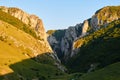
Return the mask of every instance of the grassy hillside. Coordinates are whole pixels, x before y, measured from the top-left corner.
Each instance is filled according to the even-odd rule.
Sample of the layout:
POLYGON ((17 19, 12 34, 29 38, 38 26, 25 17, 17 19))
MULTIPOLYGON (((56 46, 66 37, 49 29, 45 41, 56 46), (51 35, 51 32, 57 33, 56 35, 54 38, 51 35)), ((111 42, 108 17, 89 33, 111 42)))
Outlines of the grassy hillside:
POLYGON ((120 62, 116 62, 118 63, 111 64, 101 69, 97 70, 93 72, 85 73, 87 74, 78 73, 74 73, 69 75, 58 77, 55 79, 53 80, 120 80, 120 75, 119 77, 120 73, 120 62))
POLYGON ((108 66, 102 69, 98 70, 97 71, 88 73, 79 78, 78 80, 120 80, 120 62, 116 63, 115 63, 108 66))
POLYGON ((95 32, 94 33, 84 37, 76 41, 74 46, 75 48, 79 48, 80 46, 80 50, 79 53, 69 60, 67 65, 71 72, 86 72, 90 70, 92 66, 93 70, 94 70, 104 67, 115 62, 116 62, 120 61, 120 45, 117 44, 120 44, 120 20, 116 20, 111 23, 106 27, 105 28, 101 28, 101 29, 95 32))
POLYGON ((7 80, 7 77, 10 80, 19 80, 21 78, 23 80, 39 79, 44 78, 43 80, 56 76, 62 75, 65 73, 61 72, 55 65, 54 66, 55 60, 48 55, 48 52, 50 55, 52 51, 41 41, 39 41, 30 35, 21 30, 20 30, 12 25, 2 21, 0 21, 0 61, 0 79, 2 80, 4 78, 7 80), (37 56, 39 56, 44 56, 41 58, 37 56), (46 60, 43 59, 46 58, 46 60))

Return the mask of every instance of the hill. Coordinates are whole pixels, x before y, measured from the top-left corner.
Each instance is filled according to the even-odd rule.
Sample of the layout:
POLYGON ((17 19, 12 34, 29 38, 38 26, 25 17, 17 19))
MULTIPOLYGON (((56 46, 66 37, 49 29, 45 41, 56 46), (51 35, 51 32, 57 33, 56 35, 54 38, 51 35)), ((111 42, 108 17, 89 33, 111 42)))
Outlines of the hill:
POLYGON ((120 60, 120 53, 119 55, 120 51, 119 48, 120 46, 116 44, 119 44, 120 42, 120 20, 117 20, 112 22, 106 27, 104 27, 91 34, 85 36, 79 39, 74 43, 74 47, 80 49, 78 53, 78 55, 77 53, 74 57, 73 56, 69 62, 68 60, 68 64, 72 70, 76 72, 77 71, 86 72, 90 70, 93 70, 98 69, 102 67, 106 67, 104 66, 111 64, 115 62, 119 62, 120 60))
POLYGON ((21 79, 25 80, 38 79, 43 79, 45 80, 51 78, 55 76, 58 76, 64 74, 64 72, 59 69, 61 68, 58 68, 58 65, 61 66, 60 63, 50 47, 47 42, 48 41, 42 40, 44 39, 39 39, 36 34, 35 30, 31 29, 30 26, 24 23, 20 20, 9 14, 2 11, 0 11, 0 60, 1 58, 0 65, 0 79, 9 80, 17 80, 21 79))

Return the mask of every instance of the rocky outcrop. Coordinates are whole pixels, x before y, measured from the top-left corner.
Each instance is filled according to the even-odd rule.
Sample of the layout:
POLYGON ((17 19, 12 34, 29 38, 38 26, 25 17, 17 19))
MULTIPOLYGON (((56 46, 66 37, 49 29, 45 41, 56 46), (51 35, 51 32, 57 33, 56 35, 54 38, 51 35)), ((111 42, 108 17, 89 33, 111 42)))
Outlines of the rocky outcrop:
POLYGON ((97 11, 96 12, 92 17, 90 23, 92 28, 93 26, 94 30, 95 30, 99 29, 101 25, 103 26, 107 26, 108 24, 109 23, 115 20, 118 20, 120 17, 120 6, 109 6, 105 7, 97 11))
POLYGON ((82 27, 82 35, 85 35, 88 29, 89 25, 89 24, 88 20, 85 20, 82 27))
POLYGON ((31 15, 25 12, 18 8, 11 7, 7 7, 1 6, 0 9, 1 10, 7 13, 8 13, 13 16, 17 18, 23 22, 24 23, 30 26, 31 29, 32 27, 33 31, 34 29, 38 37, 40 37, 40 39, 42 39, 46 40, 46 34, 43 23, 41 19, 35 15, 31 15))

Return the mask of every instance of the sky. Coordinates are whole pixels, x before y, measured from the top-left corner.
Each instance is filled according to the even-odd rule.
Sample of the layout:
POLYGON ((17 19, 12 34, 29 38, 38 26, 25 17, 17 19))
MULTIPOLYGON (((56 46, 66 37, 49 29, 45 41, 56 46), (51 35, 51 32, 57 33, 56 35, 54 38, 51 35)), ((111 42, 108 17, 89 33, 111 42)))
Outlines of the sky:
POLYGON ((40 18, 41 18, 44 24, 44 26, 46 30, 46 31, 51 29, 55 30, 53 29, 65 29, 69 27, 70 26, 75 26, 76 24, 81 23, 85 20, 92 17, 96 11, 103 7, 108 6, 115 6, 120 5, 120 0, 0 0, 0 6, 14 7, 18 7, 19 8, 30 14, 34 14, 38 16, 40 18))

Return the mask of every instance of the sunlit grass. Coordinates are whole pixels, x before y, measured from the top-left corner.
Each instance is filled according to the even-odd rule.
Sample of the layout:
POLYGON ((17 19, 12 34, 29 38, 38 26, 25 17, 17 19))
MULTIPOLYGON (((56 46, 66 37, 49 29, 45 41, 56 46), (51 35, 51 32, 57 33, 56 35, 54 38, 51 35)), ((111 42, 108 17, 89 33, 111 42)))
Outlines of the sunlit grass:
POLYGON ((19 76, 17 76, 18 74, 24 77, 24 78, 28 78, 31 79, 35 77, 42 77, 40 78, 46 77, 48 77, 62 75, 65 74, 59 70, 55 65, 53 65, 55 61, 49 56, 43 56, 43 58, 39 58, 38 56, 39 61, 34 61, 37 59, 30 59, 36 57, 38 55, 40 55, 46 53, 51 53, 53 52, 49 49, 47 44, 42 41, 39 41, 35 38, 21 30, 20 30, 13 26, 5 22, 1 21, 0 22, 0 61, 0 69, 3 69, 1 70, 0 71, 0 76, 3 75, 7 75, 11 73, 11 76, 13 77, 9 77, 10 80, 17 79, 18 79, 19 76), (45 57, 48 64, 47 65, 45 61, 44 63, 44 59, 45 57))

